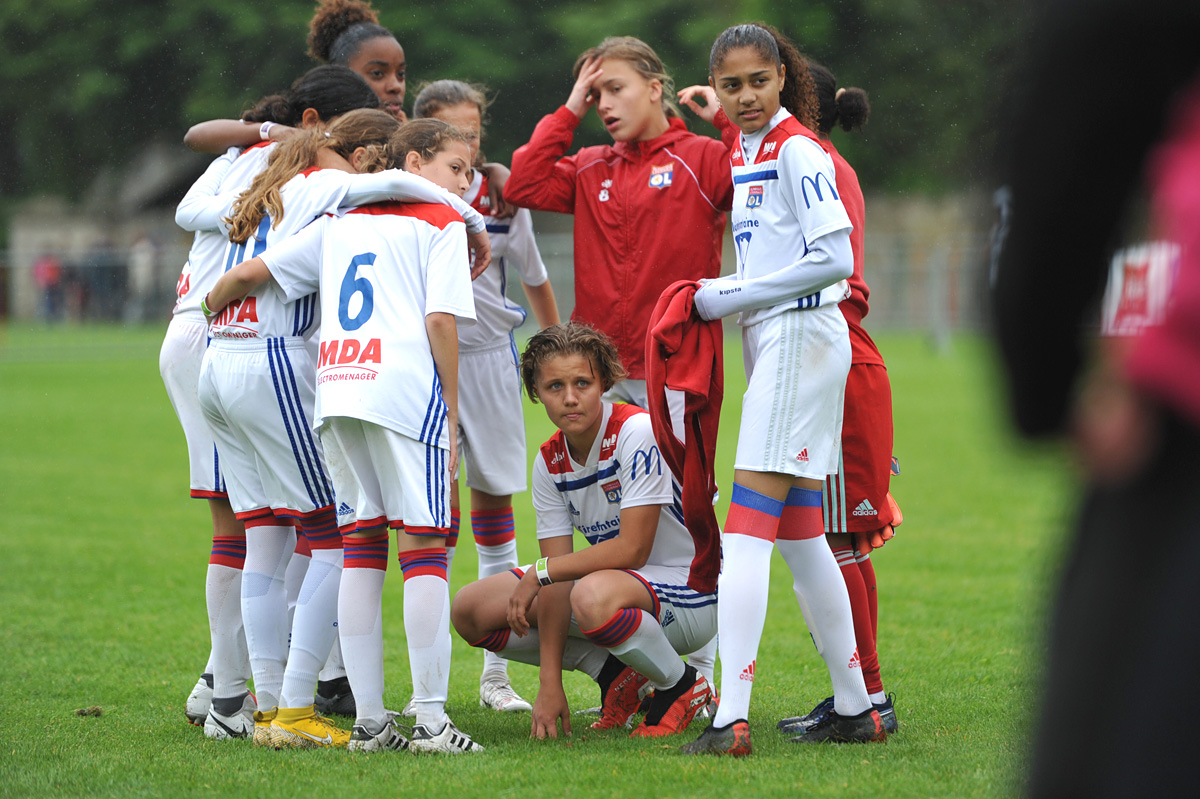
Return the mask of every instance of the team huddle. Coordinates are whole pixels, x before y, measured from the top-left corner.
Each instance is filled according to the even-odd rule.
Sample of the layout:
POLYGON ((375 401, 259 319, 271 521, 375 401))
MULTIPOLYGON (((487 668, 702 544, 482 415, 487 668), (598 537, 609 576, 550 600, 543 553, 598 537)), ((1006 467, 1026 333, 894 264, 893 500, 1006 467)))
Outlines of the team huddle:
POLYGON ((869 113, 863 91, 838 89, 832 75, 767 25, 729 27, 711 47, 709 85, 676 90, 653 49, 633 37, 611 37, 579 56, 568 101, 541 121, 508 167, 485 163, 479 149, 488 102, 482 87, 444 79, 421 88, 410 120, 403 110, 407 66, 401 46, 363 0, 322 0, 310 25, 310 51, 322 64, 236 119, 204 122, 188 131, 187 144, 219 155, 178 205, 177 223, 195 233, 159 366, 188 443, 192 496, 209 500, 214 540, 205 584, 212 650, 185 710, 208 737, 270 746, 474 753, 485 749, 447 716, 452 632, 483 652, 479 703, 502 713, 529 713, 531 734, 541 739, 572 730, 562 672, 582 671, 599 686, 594 729, 630 729, 635 737, 677 736, 699 715, 710 724, 682 753, 749 756, 751 691, 766 613, 771 551, 777 547, 793 573, 796 598, 830 675, 833 696, 777 726, 795 742, 882 742, 899 727, 879 674, 873 549, 888 541, 902 518, 891 496, 891 397, 884 361, 862 326, 869 291, 863 277, 863 201, 856 175, 827 137, 833 126, 860 127, 869 113), (729 515, 716 525, 712 465, 722 388, 720 319, 737 315, 747 373, 729 515), (573 214, 576 270, 573 321, 561 323, 527 208, 573 214), (385 708, 382 593, 395 530, 412 695, 400 712, 385 708), (518 559, 513 503, 528 485, 521 389, 559 429, 536 453, 531 490, 540 553, 533 563, 518 559), (459 463, 470 491, 469 523, 478 554, 478 579, 451 596, 448 575, 460 530, 459 463), (520 353, 513 333, 527 313, 506 297, 509 268, 518 275, 539 329, 520 353), (569 154, 575 128, 593 107, 614 141, 569 154), (540 668, 539 692, 530 704, 509 683, 510 660, 540 668), (737 273, 719 278, 727 214, 737 252, 737 273), (679 101, 717 129, 721 139, 691 133, 683 123, 679 101))

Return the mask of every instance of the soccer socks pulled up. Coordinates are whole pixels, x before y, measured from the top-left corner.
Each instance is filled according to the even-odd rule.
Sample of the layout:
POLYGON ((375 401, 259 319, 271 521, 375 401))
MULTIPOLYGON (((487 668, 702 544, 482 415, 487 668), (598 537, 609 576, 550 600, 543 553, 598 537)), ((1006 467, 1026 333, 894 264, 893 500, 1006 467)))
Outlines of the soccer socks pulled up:
POLYGON ((482 579, 518 566, 514 514, 511 506, 504 509, 471 511, 470 518, 478 555, 478 578, 482 579))
MULTIPOLYGON (((492 510, 472 510, 470 516, 472 531, 475 540, 478 563, 478 578, 482 579, 518 566, 513 508, 509 507, 492 510)), ((507 680, 507 661, 487 650, 484 656, 484 667, 481 674, 481 684, 494 680, 507 680)))
POLYGON ((250 670, 242 622, 241 601, 241 586, 246 550, 245 535, 233 536, 214 536, 205 585, 206 602, 209 620, 211 649, 206 672, 213 675, 214 696, 229 698, 244 693, 250 670))
POLYGON ((383 699, 384 681, 382 627, 382 593, 387 566, 389 538, 385 533, 371 538, 345 536, 343 540, 344 564, 339 590, 338 607, 338 627, 345 668, 355 697, 358 722, 369 721, 375 730, 388 721, 383 699))
POLYGON ((868 605, 870 614, 872 630, 872 638, 878 646, 878 614, 877 583, 875 571, 869 555, 858 552, 856 556, 856 562, 861 574, 868 597, 868 605))
MULTIPOLYGON (((493 632, 470 645, 486 649, 506 660, 511 660, 540 667, 540 640, 537 628, 531 628, 523 638, 512 635, 509 627, 493 632)), ((579 671, 598 681, 605 662, 609 654, 607 650, 587 640, 569 637, 565 643, 562 665, 564 671, 579 671)))
POLYGON ((284 580, 288 562, 295 546, 293 528, 274 516, 246 520, 247 536, 247 557, 242 583, 242 614, 256 694, 262 708, 269 709, 278 705, 283 680, 288 644, 288 612, 284 580))
POLYGON ((859 569, 855 559, 856 552, 852 544, 831 548, 846 586, 852 614, 854 634, 861 663, 864 681, 869 694, 883 694, 883 688, 871 621, 867 592, 859 569))
POLYGON ((460 523, 461 517, 459 508, 451 508, 450 519, 449 533, 446 537, 447 574, 456 554, 460 530, 460 523))
POLYGON ((619 611, 600 627, 581 631, 594 643, 609 650, 612 655, 647 678, 656 690, 664 690, 677 684, 685 671, 685 664, 667 639, 661 627, 653 616, 639 608, 626 608, 619 611))
POLYGON ((307 540, 302 530, 297 527, 296 534, 296 545, 288 564, 284 580, 288 611, 288 631, 292 629, 296 604, 311 557, 311 551, 307 540))
MULTIPOLYGON (((781 516, 780 537, 776 544, 793 575, 793 588, 817 647, 829 670, 838 714, 845 716, 855 716, 872 707, 866 691, 854 635, 853 621, 847 590, 836 560, 824 537, 820 491, 792 487, 781 516)), ((723 693, 722 706, 727 701, 723 693)))
POLYGON ((771 553, 784 503, 735 483, 731 495, 731 506, 723 536, 723 566, 719 579, 718 610, 719 651, 723 669, 721 683, 721 702, 712 724, 722 728, 735 721, 747 718, 754 677, 755 663, 767 611, 771 553))
POLYGON ((399 552, 399 562, 404 575, 404 620, 413 686, 413 701, 417 714, 416 723, 432 730, 441 729, 448 719, 444 711, 448 690, 451 649, 449 626, 450 601, 447 578, 447 552, 442 547, 399 552))
POLYGON ((327 661, 337 638, 337 614, 340 580, 343 567, 343 552, 333 513, 324 518, 305 521, 306 527, 318 524, 318 535, 313 537, 310 564, 297 599, 289 655, 282 690, 282 708, 304 708, 312 702, 320 671, 327 661), (320 532, 333 530, 333 536, 320 532))

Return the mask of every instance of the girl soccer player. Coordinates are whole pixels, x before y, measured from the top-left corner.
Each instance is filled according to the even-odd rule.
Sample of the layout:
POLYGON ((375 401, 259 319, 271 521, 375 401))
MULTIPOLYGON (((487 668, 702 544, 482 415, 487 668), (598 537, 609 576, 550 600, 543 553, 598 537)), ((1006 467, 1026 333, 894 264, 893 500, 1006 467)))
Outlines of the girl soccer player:
MULTIPOLYGON (((525 321, 525 311, 506 298, 509 266, 515 268, 540 329, 559 323, 553 290, 534 238, 530 211, 521 208, 508 220, 493 217, 486 176, 476 168, 465 198, 486 218, 494 263, 472 283, 477 324, 459 329, 459 447, 468 467, 467 484, 471 493, 471 527, 477 548, 479 580, 518 566, 512 495, 526 490, 526 446, 517 352, 513 330, 525 321)), ((440 80, 422 88, 413 106, 416 118, 436 118, 473 133, 472 162, 477 163, 488 103, 483 88, 453 80, 440 80)), ((528 711, 532 707, 513 690, 507 674, 507 660, 485 651, 480 690, 480 704, 505 712, 528 711)), ((458 486, 455 480, 452 497, 452 526, 457 530, 459 515, 458 486)), ((456 548, 454 539, 447 542, 451 562, 456 548)))
POLYGON ((675 104, 671 80, 657 54, 645 43, 632 37, 612 37, 581 54, 574 67, 575 84, 565 105, 539 122, 529 142, 515 152, 505 195, 510 202, 532 209, 574 214, 575 304, 573 319, 604 331, 616 345, 630 378, 617 384, 613 397, 645 407, 645 344, 649 315, 663 290, 677 280, 718 277, 720 270, 721 243, 732 191, 727 162, 728 147, 720 142, 688 131, 675 104), (576 126, 594 106, 615 144, 585 148, 566 157, 576 126))
MULTIPOLYGON (((245 549, 245 531, 230 507, 212 434, 204 419, 197 392, 200 368, 208 340, 208 327, 199 303, 223 270, 227 239, 221 223, 233 200, 265 166, 275 144, 262 142, 242 152, 232 150, 215 161, 181 201, 176 214, 177 225, 197 233, 177 285, 178 297, 160 355, 160 370, 170 399, 184 430, 189 454, 192 496, 208 499, 213 521, 213 547, 206 580, 206 591, 212 648, 208 665, 187 700, 185 710, 191 723, 205 725, 215 695, 220 700, 225 715, 253 714, 253 701, 246 693, 245 684, 249 673, 239 600, 245 549)), ((301 125, 330 119, 353 108, 374 106, 376 99, 358 76, 348 70, 332 67, 314 68, 295 81, 288 91, 262 99, 248 115, 282 117, 301 125)), ((209 726, 210 734, 221 735, 220 726, 209 726)))
POLYGON ((730 157, 734 182, 733 219, 739 271, 728 278, 706 282, 694 295, 699 317, 712 320, 739 312, 748 385, 743 404, 730 512, 724 530, 719 612, 722 700, 711 726, 683 752, 743 756, 751 753, 748 711, 758 646, 766 616, 771 549, 777 545, 793 574, 795 590, 834 685, 835 707, 825 721, 794 740, 886 740, 886 734, 866 692, 856 649, 846 588, 824 536, 820 491, 825 477, 836 470, 845 382, 851 358, 847 325, 836 305, 847 295, 846 279, 852 275, 851 224, 837 194, 832 163, 811 130, 816 125, 814 96, 805 61, 790 43, 760 25, 742 25, 727 29, 714 43, 710 58, 710 81, 725 113, 743 132, 730 157))
MULTIPOLYGON (((838 305, 849 326, 852 360, 846 386, 840 469, 827 479, 823 496, 825 529, 847 587, 864 678, 871 699, 889 734, 899 730, 894 708, 882 685, 876 644, 877 626, 876 579, 868 553, 891 537, 893 525, 900 521, 889 493, 893 436, 890 383, 881 353, 861 323, 867 314, 870 290, 864 278, 865 204, 856 173, 829 139, 835 125, 847 131, 863 127, 871 111, 866 93, 860 88, 839 88, 830 69, 810 61, 809 68, 818 101, 818 133, 822 144, 833 160, 837 190, 853 225, 850 238, 855 270, 849 280, 850 296, 838 305)), ((797 733, 816 724, 833 707, 834 697, 828 697, 806 716, 786 718, 779 722, 779 729, 797 733)))
MULTIPOLYGON (((235 508, 253 534, 249 536, 243 594, 243 615, 257 691, 265 710, 255 729, 267 725, 274 745, 345 744, 349 737, 316 716, 312 703, 318 672, 328 656, 335 636, 336 600, 342 558, 327 471, 320 445, 309 429, 315 390, 315 367, 305 340, 309 327, 319 323, 313 296, 282 304, 274 287, 264 287, 227 306, 211 327, 213 342, 206 355, 200 382, 201 401, 227 463, 235 508), (289 651, 287 645, 287 608, 282 579, 291 553, 289 519, 296 519, 312 551, 312 561, 299 595, 289 651)), ((382 167, 384 147, 399 123, 382 111, 362 110, 342 116, 326 131, 315 130, 289 140, 279 148, 268 167, 236 203, 230 227, 231 250, 227 262, 241 261, 248 247, 258 254, 294 233, 317 216, 338 208, 384 198, 442 198, 438 188, 400 171, 350 178, 342 170, 382 167)))
MULTIPOLYGON (((480 751, 481 747, 454 726, 444 711, 450 663, 449 602, 444 541, 449 532, 449 483, 456 467, 457 381, 458 368, 456 318, 474 319, 463 218, 439 205, 386 203, 364 206, 337 217, 325 216, 288 241, 235 268, 212 290, 211 302, 221 306, 270 277, 288 300, 306 297, 319 288, 324 319, 316 377, 317 399, 313 422, 326 449, 339 502, 337 519, 344 533, 345 565, 338 600, 339 633, 358 712, 348 747, 364 751, 408 748, 383 705, 382 587, 387 561, 388 527, 401 528, 399 559, 405 580, 404 617, 417 714, 411 745, 414 750, 453 753, 480 751)), ((468 136, 437 120, 420 120, 403 125, 388 143, 389 161, 462 195, 467 190, 470 159, 468 136)))
POLYGON ((391 32, 379 24, 378 16, 369 3, 358 0, 322 0, 309 24, 308 46, 310 55, 322 63, 346 66, 362 76, 376 93, 384 110, 401 122, 408 121, 403 108, 406 91, 407 64, 404 50, 391 32))
POLYGON ((560 677, 564 669, 584 671, 601 685, 603 715, 594 728, 624 727, 638 707, 638 691, 648 678, 656 691, 644 721, 632 732, 635 737, 655 737, 682 732, 712 696, 708 681, 679 657, 709 641, 715 632, 715 586, 698 585, 691 571, 696 545, 683 523, 677 499, 679 488, 662 462, 647 412, 626 404, 612 404, 602 398, 625 374, 613 343, 591 327, 572 323, 548 328, 533 336, 521 359, 521 374, 530 399, 542 402, 559 432, 543 445, 535 461, 533 493, 541 555, 535 566, 501 573, 464 587, 456 596, 452 610, 455 628, 466 641, 513 659, 540 665, 541 685, 533 710, 532 737, 557 737, 558 720, 569 735, 570 713, 560 677), (573 531, 582 532, 592 546, 573 553, 573 531))

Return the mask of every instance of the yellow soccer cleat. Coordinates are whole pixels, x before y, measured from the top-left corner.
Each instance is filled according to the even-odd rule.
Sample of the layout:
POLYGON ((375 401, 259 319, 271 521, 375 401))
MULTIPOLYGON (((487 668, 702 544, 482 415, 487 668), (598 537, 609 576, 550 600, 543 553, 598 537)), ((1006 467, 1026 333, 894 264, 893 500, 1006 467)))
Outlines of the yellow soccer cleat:
POLYGON ((314 705, 301 708, 281 708, 270 725, 270 742, 276 749, 294 748, 346 747, 349 742, 351 733, 335 726, 331 720, 317 714, 314 705))
POLYGON ((253 744, 257 746, 272 746, 270 729, 272 721, 277 717, 278 708, 273 708, 267 712, 257 711, 253 712, 254 727, 252 738, 253 744))

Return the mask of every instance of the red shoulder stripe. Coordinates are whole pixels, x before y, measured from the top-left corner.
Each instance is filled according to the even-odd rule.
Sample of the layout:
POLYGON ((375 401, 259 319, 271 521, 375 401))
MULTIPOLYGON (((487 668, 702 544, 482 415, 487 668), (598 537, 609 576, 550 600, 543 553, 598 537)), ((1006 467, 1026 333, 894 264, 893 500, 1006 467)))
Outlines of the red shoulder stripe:
POLYGON ((403 203, 390 201, 361 206, 348 212, 350 214, 391 215, 416 218, 442 229, 454 222, 463 222, 463 218, 458 213, 448 206, 434 203, 403 203))

